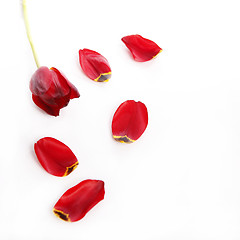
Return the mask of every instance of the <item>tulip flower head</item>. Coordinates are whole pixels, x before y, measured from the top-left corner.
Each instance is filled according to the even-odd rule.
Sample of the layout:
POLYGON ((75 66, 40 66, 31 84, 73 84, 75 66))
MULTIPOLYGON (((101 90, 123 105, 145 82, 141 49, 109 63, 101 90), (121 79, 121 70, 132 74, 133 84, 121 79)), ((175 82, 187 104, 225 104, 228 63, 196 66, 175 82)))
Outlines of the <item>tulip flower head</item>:
POLYGON ((64 75, 60 71, 55 68, 50 69, 44 66, 37 69, 33 75, 30 82, 30 89, 32 93, 32 99, 36 105, 47 113, 54 116, 58 116, 60 109, 68 105, 69 101, 74 98, 78 98, 80 95, 78 91, 74 85, 70 83, 64 75))

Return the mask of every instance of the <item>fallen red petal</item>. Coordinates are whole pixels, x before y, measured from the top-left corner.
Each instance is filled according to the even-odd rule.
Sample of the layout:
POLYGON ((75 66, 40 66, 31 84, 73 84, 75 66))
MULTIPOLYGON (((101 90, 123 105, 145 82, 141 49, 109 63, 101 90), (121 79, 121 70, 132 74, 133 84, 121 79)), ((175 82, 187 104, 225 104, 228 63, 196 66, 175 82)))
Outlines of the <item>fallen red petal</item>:
POLYGON ((144 38, 140 35, 136 34, 137 35, 131 35, 123 37, 122 40, 125 44, 132 54, 133 58, 137 61, 142 62, 148 61, 152 59, 158 55, 162 50, 156 43, 148 39, 144 38))
POLYGON ((100 82, 105 82, 109 80, 111 76, 111 69, 107 59, 97 52, 92 50, 86 49, 81 49, 83 50, 79 50, 79 61, 83 71, 89 78, 95 81, 100 82))
POLYGON ((115 113, 113 117, 112 124, 112 132, 114 139, 121 142, 130 143, 135 141, 142 135, 146 128, 148 124, 148 114, 146 106, 141 102, 136 102, 133 100, 127 100, 119 106, 115 113))
POLYGON ((55 205, 53 211, 56 216, 65 221, 74 222, 79 220, 83 218, 89 210, 93 208, 97 203, 104 199, 105 192, 104 187, 104 182, 100 180, 84 180, 75 186, 66 191, 61 197, 55 205))
POLYGON ((80 95, 78 91, 74 85, 70 83, 64 75, 60 71, 55 68, 48 69, 48 68, 43 66, 38 69, 33 75, 30 82, 30 89, 32 93, 32 97, 35 104, 40 108, 49 114, 54 116, 58 116, 60 109, 68 105, 69 101, 74 98, 78 98, 80 95))
POLYGON ((69 147, 67 146, 63 143, 56 139, 50 137, 46 137, 41 139, 36 143, 34 145, 34 149, 37 157, 40 163, 45 170, 49 173, 55 176, 59 176, 60 177, 69 175, 77 166, 78 165, 78 161, 76 157, 69 147))

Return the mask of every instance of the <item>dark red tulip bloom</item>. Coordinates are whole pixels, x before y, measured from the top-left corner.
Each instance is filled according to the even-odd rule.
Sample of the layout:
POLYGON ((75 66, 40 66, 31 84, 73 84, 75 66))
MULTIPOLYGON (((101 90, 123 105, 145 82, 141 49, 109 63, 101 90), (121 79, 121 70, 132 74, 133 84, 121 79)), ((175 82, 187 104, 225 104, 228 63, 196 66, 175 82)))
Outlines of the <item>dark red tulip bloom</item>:
POLYGON ((34 145, 34 149, 37 157, 40 163, 45 170, 52 175, 61 177, 69 175, 77 166, 78 165, 78 161, 76 157, 69 147, 67 146, 63 143, 56 139, 50 137, 46 137, 41 139, 36 143, 34 145))
POLYGON ((81 49, 83 50, 79 50, 79 58, 80 64, 84 73, 91 79, 98 82, 105 82, 109 80, 111 76, 111 69, 107 60, 107 59, 97 52, 87 49, 81 49))
POLYGON ((148 61, 157 56, 162 50, 156 43, 139 35, 130 35, 122 38, 122 40, 125 44, 132 54, 133 58, 137 61, 142 62, 148 61))
POLYGON ((119 106, 115 113, 113 117, 112 124, 112 132, 114 139, 118 141, 127 143, 131 143, 135 141, 142 135, 146 128, 148 123, 148 114, 146 106, 141 102, 136 102, 133 100, 127 100, 119 106))
POLYGON ((66 191, 61 197, 55 205, 53 211, 56 216, 65 221, 74 222, 79 220, 83 218, 89 210, 93 208, 97 203, 104 199, 105 190, 104 189, 104 182, 100 180, 84 180, 75 186, 66 191))
POLYGON ((60 71, 55 68, 50 69, 44 66, 37 69, 37 70, 33 75, 30 82, 30 89, 32 93, 32 98, 35 104, 40 108, 49 114, 54 116, 58 116, 60 109, 68 105, 69 101, 74 98, 78 98, 80 95, 78 91, 74 85, 70 83, 64 75, 60 71))

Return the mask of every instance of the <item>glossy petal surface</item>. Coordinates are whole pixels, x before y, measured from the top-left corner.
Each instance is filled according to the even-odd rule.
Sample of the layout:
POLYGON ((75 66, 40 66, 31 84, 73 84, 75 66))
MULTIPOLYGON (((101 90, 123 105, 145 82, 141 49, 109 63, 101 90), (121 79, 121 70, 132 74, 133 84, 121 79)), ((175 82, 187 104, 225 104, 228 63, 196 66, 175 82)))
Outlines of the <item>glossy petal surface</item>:
POLYGON ((45 170, 49 173, 55 176, 60 176, 58 177, 66 176, 72 172, 77 166, 78 165, 78 161, 76 157, 69 147, 67 146, 63 143, 56 139, 50 137, 46 137, 41 139, 36 143, 34 145, 34 149, 37 157, 40 163, 45 170))
POLYGON ((104 199, 105 190, 104 189, 104 182, 100 180, 84 180, 75 186, 66 191, 61 197, 55 205, 53 211, 57 217, 65 221, 74 222, 79 220, 83 218, 89 210, 93 208, 97 203, 104 199))
POLYGON ((68 105, 69 101, 74 98, 78 98, 80 95, 78 91, 74 85, 70 83, 64 75, 60 71, 55 68, 48 69, 48 68, 43 66, 38 69, 33 75, 30 82, 30 89, 32 93, 32 98, 35 104, 40 108, 49 114, 54 116, 58 116, 60 109, 68 105))
POLYGON ((148 39, 144 38, 140 35, 130 35, 122 38, 122 40, 125 44, 132 54, 133 58, 137 61, 142 62, 148 61, 155 57, 157 57, 155 56, 163 50, 154 42, 148 39))
POLYGON ((142 135, 146 128, 148 123, 148 114, 146 106, 141 102, 136 102, 133 100, 127 100, 119 106, 115 113, 113 117, 112 124, 112 132, 114 139, 121 142, 130 143, 135 141, 142 135))
POLYGON ((105 82, 109 80, 111 76, 111 69, 107 60, 107 59, 97 52, 87 49, 81 49, 83 50, 79 50, 79 58, 80 64, 84 73, 91 79, 98 82, 105 82))

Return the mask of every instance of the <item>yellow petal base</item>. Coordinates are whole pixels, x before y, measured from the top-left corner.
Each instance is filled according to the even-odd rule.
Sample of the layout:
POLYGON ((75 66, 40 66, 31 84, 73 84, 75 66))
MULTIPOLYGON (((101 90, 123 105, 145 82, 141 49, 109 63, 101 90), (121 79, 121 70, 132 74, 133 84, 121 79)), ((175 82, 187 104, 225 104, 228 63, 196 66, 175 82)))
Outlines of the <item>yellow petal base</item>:
POLYGON ((162 49, 154 56, 152 57, 155 58, 163 51, 162 49))
POLYGON ((53 209, 54 214, 59 218, 62 220, 69 222, 71 222, 70 217, 69 219, 69 214, 64 213, 64 212, 59 210, 53 209))
POLYGON ((65 172, 63 176, 66 176, 70 174, 78 165, 78 161, 69 167, 67 167, 65 172))
POLYGON ((94 81, 99 82, 105 82, 109 81, 109 80, 111 76, 111 72, 107 72, 109 73, 103 73, 99 75, 95 80, 94 78, 94 81), (108 74, 109 76, 110 77, 102 81, 100 80, 103 76, 107 76, 108 74))
POLYGON ((114 136, 113 134, 113 138, 117 141, 118 141, 122 143, 132 143, 136 141, 131 139, 130 138, 125 135, 126 136, 114 136))

